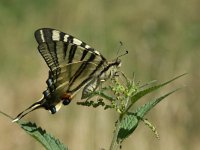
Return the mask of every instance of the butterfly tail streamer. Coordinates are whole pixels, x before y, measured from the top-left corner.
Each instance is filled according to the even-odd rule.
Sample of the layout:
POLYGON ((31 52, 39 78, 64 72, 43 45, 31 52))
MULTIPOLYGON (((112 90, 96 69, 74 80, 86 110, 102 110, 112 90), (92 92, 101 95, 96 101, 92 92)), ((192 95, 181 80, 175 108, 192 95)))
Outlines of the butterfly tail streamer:
POLYGON ((39 108, 44 107, 42 105, 44 102, 44 98, 41 99, 35 103, 33 104, 23 111, 16 116, 15 119, 12 120, 12 122, 17 122, 18 121, 29 113, 39 108))

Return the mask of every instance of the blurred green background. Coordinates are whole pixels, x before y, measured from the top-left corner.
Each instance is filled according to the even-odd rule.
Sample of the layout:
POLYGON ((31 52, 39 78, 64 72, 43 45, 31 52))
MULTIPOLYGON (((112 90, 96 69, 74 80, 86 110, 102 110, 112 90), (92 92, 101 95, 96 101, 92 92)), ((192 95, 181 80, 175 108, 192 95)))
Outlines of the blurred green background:
MULTIPOLYGON (((50 27, 55 28, 73 35, 86 42, 90 45, 98 50, 109 59, 115 59, 120 40, 125 45, 120 49, 126 49, 130 53, 122 58, 123 64, 121 68, 130 78, 133 72, 136 74, 136 80, 141 82, 141 83, 156 79, 160 82, 165 81, 186 72, 189 74, 173 83, 165 88, 142 100, 140 104, 145 103, 150 98, 158 96, 172 89, 179 87, 185 87, 173 95, 169 97, 148 114, 148 119, 156 126, 161 138, 158 141, 150 130, 143 123, 142 122, 135 132, 123 145, 123 150, 197 150, 200 146, 200 120, 199 116, 200 110, 199 92, 200 86, 200 73, 199 69, 200 61, 200 1, 196 0, 122 0, 87 0, 83 1, 79 0, 75 1, 63 0, 0 0, 0 94, 1 102, 0 109, 14 117, 21 111, 41 97, 43 92, 46 88, 47 73, 48 69, 44 61, 37 50, 37 45, 33 35, 35 30, 42 27, 50 27)), ((101 108, 95 109, 78 106, 74 100, 69 106, 63 107, 56 115, 50 115, 47 111, 41 110, 37 110, 23 119, 33 121, 57 137, 68 146, 70 150, 98 150, 101 148, 108 148, 110 144, 116 118, 113 111, 105 111, 101 108)), ((41 145, 31 138, 15 124, 12 124, 10 120, 1 115, 0 118, 0 149, 9 150, 28 150, 42 149, 41 145)), ((76 100, 81 100, 78 95, 76 100)))

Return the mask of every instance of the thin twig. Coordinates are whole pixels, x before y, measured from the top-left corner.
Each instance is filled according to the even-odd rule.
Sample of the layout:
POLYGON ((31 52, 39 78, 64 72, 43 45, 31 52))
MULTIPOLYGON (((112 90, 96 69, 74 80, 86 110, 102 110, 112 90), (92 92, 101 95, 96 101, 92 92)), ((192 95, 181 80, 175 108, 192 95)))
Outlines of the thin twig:
POLYGON ((12 120, 14 119, 9 115, 1 111, 0 112, 0 113, 12 120))

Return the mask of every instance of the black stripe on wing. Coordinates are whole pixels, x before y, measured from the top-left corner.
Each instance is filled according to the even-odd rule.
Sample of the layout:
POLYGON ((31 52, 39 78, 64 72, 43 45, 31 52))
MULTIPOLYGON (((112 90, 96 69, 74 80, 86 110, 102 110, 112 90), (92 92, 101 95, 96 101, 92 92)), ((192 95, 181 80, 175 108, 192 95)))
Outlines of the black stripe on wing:
MULTIPOLYGON (((92 61, 93 63, 94 58, 95 60, 96 55, 95 54, 91 54, 87 61, 83 62, 82 64, 76 71, 72 77, 69 81, 71 81, 69 83, 69 87, 71 87, 73 83, 74 83, 76 79, 79 79, 77 78, 82 76, 81 75, 85 70, 86 72, 86 67, 88 67, 88 66, 92 61)), ((93 69, 92 67, 91 69, 93 69)))
POLYGON ((35 37, 39 45, 38 49, 45 60, 50 69, 53 70, 52 65, 54 64, 50 64, 51 62, 55 63, 55 66, 53 66, 54 67, 58 67, 57 60, 56 55, 57 57, 56 51, 57 53, 56 43, 60 41, 61 42, 63 42, 62 49, 62 53, 63 59, 69 59, 67 63, 71 63, 74 61, 84 60, 84 59, 88 52, 89 53, 93 53, 99 57, 100 59, 105 60, 105 58, 97 51, 96 51, 84 42, 81 41, 77 39, 72 36, 59 31, 54 29, 46 28, 41 28, 43 29, 38 29, 35 33, 35 37), (77 47, 81 48, 82 50, 82 56, 78 60, 74 60, 74 56, 76 52, 77 47), (48 45, 46 46, 42 46, 40 45, 44 45, 45 42, 48 45), (43 56, 46 55, 46 57, 43 56))
POLYGON ((75 53, 77 48, 77 45, 72 45, 70 49, 68 59, 68 63, 72 63, 72 62, 74 58, 75 53))
POLYGON ((98 73, 103 71, 104 69, 105 64, 103 64, 107 62, 104 61, 100 61, 96 67, 90 72, 87 78, 81 81, 81 82, 78 86, 74 87, 71 86, 69 92, 73 92, 71 93, 75 92, 85 85, 94 78, 98 76, 98 73))

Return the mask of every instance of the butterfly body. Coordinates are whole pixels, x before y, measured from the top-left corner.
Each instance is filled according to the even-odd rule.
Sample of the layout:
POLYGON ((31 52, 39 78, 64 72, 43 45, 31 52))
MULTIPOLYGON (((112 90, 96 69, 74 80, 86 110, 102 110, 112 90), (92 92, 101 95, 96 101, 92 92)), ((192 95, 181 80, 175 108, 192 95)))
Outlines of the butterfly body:
POLYGON ((116 74, 117 70, 121 63, 119 59, 109 62, 97 51, 92 48, 84 42, 77 39, 72 36, 60 31, 54 29, 48 28, 42 28, 35 31, 35 37, 38 44, 38 49, 40 53, 44 59, 46 63, 49 68, 49 74, 48 78, 46 82, 47 88, 43 93, 43 97, 18 115, 14 121, 16 121, 20 119, 30 112, 36 109, 40 108, 44 108, 49 111, 53 114, 57 112, 63 104, 65 105, 69 104, 74 97, 81 88, 83 87, 82 98, 86 98, 89 94, 97 89, 100 83, 105 81, 110 78, 116 74))

